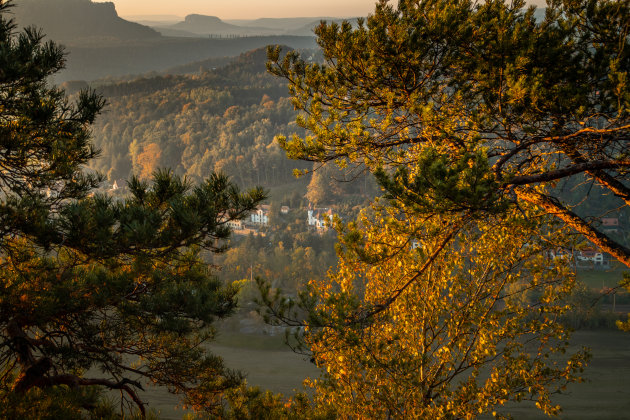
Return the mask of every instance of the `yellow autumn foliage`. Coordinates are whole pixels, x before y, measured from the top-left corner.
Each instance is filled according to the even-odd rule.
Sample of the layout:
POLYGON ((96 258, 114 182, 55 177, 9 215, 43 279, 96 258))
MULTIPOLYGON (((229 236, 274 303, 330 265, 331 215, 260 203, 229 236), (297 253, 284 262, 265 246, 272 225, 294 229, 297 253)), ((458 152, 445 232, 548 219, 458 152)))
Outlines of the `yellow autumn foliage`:
POLYGON ((556 414, 560 409, 550 401, 550 394, 568 383, 578 381, 587 357, 584 353, 564 355, 568 331, 557 319, 568 309, 563 300, 572 290, 574 277, 566 261, 547 258, 546 250, 566 243, 567 235, 547 218, 528 209, 505 216, 455 222, 445 215, 419 219, 407 215, 402 207, 375 205, 361 217, 356 228, 363 232, 363 240, 353 244, 346 240, 338 269, 314 288, 322 292, 317 310, 326 321, 323 327, 309 329, 305 337, 317 365, 325 369, 322 380, 308 382, 315 388, 317 404, 335 409, 340 418, 365 419, 387 418, 472 419, 485 412, 500 417, 505 402, 531 400, 546 414, 556 414))

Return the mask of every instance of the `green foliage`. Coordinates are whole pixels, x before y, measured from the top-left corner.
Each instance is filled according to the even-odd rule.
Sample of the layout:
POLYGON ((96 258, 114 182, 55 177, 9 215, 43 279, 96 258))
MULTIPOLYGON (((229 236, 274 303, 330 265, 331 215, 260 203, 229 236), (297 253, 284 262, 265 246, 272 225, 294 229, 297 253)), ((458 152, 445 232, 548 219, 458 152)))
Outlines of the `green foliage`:
POLYGON ((417 156, 417 161, 414 170, 414 175, 410 175, 408 167, 399 167, 391 177, 382 169, 376 169, 375 174, 377 181, 387 193, 384 197, 398 200, 408 206, 412 206, 418 212, 443 214, 481 211, 494 212, 504 210, 507 204, 497 193, 497 183, 489 174, 489 166, 487 156, 481 153, 473 155, 467 153, 456 157, 457 161, 452 161, 430 148, 422 151, 422 155, 417 156))
MULTIPOLYGON (((56 192, 56 201, 83 195, 97 184, 99 178, 84 175, 80 168, 97 155, 89 140, 87 125, 92 123, 104 104, 103 100, 92 92, 82 92, 78 97, 76 104, 70 104, 61 90, 46 85, 45 80, 64 66, 63 50, 51 42, 43 43, 43 34, 32 28, 28 28, 18 35, 14 34, 15 25, 4 17, 11 4, 4 0, 0 5, 2 16, 0 24, 0 43, 2 50, 0 57, 0 86, 2 90, 0 97, 0 109, 3 118, 0 127, 0 144, 2 151, 3 171, 0 180, 0 186, 7 198, 18 201, 15 205, 19 205, 19 200, 39 200, 43 197, 33 197, 35 192, 50 188, 56 192)), ((3 237, 7 233, 4 226, 3 237)))
MULTIPOLYGON (((577 203, 558 193, 557 182, 575 177, 597 184, 621 199, 626 207, 630 202, 630 190, 627 186, 628 167, 627 142, 630 119, 630 91, 626 82, 630 66, 629 9, 627 1, 551 0, 543 20, 534 19, 534 8, 526 8, 523 1, 509 2, 498 0, 479 3, 456 0, 404 0, 395 5, 387 1, 379 2, 374 13, 354 28, 349 24, 322 24, 316 31, 327 63, 306 63, 294 51, 282 56, 278 47, 268 50, 270 72, 288 79, 294 105, 301 113, 295 121, 308 132, 278 139, 290 158, 319 162, 360 163, 379 174, 379 181, 392 198, 415 202, 419 210, 431 213, 443 211, 464 213, 501 211, 507 203, 531 202, 555 215, 621 261, 630 266, 630 249, 570 208, 577 203)), ((611 207, 601 211, 614 211, 615 201, 607 200, 611 207)))

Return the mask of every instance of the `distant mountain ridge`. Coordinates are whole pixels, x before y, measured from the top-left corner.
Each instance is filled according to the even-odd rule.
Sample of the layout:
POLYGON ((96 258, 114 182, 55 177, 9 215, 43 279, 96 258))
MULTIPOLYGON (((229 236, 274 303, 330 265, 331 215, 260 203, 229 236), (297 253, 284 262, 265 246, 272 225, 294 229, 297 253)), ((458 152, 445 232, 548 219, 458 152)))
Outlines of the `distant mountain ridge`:
POLYGON ((147 26, 125 20, 119 17, 112 2, 96 3, 89 0, 20 0, 12 10, 17 24, 21 27, 33 25, 42 29, 48 38, 70 45, 92 43, 98 40, 141 40, 161 38, 159 32, 147 26))
POLYGON ((264 37, 243 37, 230 39, 188 38, 161 38, 144 42, 126 43, 125 45, 105 46, 74 47, 69 50, 67 66, 54 80, 59 83, 70 80, 92 80, 111 76, 138 75, 153 71, 163 71, 172 67, 210 58, 233 57, 250 50, 267 46, 280 44, 289 46, 296 49, 310 49, 318 47, 314 37, 282 36, 268 36, 264 37))
POLYGON ((225 22, 241 26, 248 26, 273 28, 277 30, 279 29, 285 32, 289 32, 296 29, 299 29, 306 25, 313 23, 318 23, 323 20, 327 21, 338 20, 341 18, 335 17, 293 17, 291 18, 260 18, 252 20, 232 19, 226 19, 225 22))
POLYGON ((314 28, 319 25, 322 20, 339 23, 347 19, 355 25, 358 18, 341 19, 337 18, 264 18, 253 20, 234 20, 227 22, 215 16, 192 14, 185 17, 184 21, 170 25, 160 24, 151 26, 165 36, 182 37, 208 36, 213 37, 281 35, 294 36, 314 36, 314 28))
POLYGON ((283 34, 284 31, 265 27, 243 26, 227 23, 215 16, 202 15, 198 14, 190 14, 185 17, 185 20, 172 25, 157 25, 152 27, 166 36, 207 36, 211 35, 222 36, 250 36, 255 35, 262 36, 283 34))

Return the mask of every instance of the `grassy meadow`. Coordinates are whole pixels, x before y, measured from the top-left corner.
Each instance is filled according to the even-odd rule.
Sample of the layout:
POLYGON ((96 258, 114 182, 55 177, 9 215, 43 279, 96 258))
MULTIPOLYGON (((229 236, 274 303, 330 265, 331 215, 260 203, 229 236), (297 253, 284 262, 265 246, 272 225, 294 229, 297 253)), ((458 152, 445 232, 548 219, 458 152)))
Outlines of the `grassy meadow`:
MULTIPOLYGON (((570 350, 575 351, 583 347, 589 348, 593 358, 584 374, 585 383, 571 385, 565 393, 554 397, 554 401, 563 407, 561 419, 619 419, 630 418, 630 387, 628 383, 630 376, 630 333, 602 329, 578 331, 574 333, 570 350)), ((228 367, 242 371, 245 375, 249 384, 290 396, 295 390, 304 390, 302 383, 306 377, 318 377, 319 371, 306 357, 292 352, 284 343, 284 337, 280 335, 247 334, 236 332, 238 322, 226 322, 220 332, 216 341, 211 344, 212 351, 224 358, 228 367)), ((177 407, 178 398, 170 394, 164 389, 148 388, 143 397, 162 419, 181 419, 186 412, 177 407)), ((581 270, 576 277, 591 289, 599 291, 603 288, 615 287, 622 278, 623 267, 614 266, 609 270, 581 270)), ((548 418, 534 407, 533 403, 527 402, 508 407, 515 420, 531 420, 548 418)), ((604 301, 603 309, 609 307, 604 301)), ((618 305, 617 311, 625 308, 618 305)))
MULTIPOLYGON (((555 397, 555 401, 563 407, 562 419, 607 419, 614 420, 630 418, 630 387, 627 382, 630 377, 630 334, 617 331, 577 331, 572 341, 572 348, 577 349, 585 346, 590 348, 593 357, 584 375, 585 383, 571 385, 566 393, 555 397)), ((301 383, 307 377, 317 377, 318 371, 304 356, 298 355, 285 348, 280 337, 226 333, 221 336, 216 344, 212 346, 215 352, 224 358, 228 366, 242 370, 247 376, 248 383, 288 395, 296 389, 302 389, 301 383)), ((159 413, 160 418, 169 419, 181 419, 185 412, 174 408, 178 402, 177 398, 162 389, 148 389, 143 398, 149 402, 151 408, 159 413)), ((525 403, 510 407, 515 420, 531 420, 548 418, 533 407, 533 403, 525 403)))

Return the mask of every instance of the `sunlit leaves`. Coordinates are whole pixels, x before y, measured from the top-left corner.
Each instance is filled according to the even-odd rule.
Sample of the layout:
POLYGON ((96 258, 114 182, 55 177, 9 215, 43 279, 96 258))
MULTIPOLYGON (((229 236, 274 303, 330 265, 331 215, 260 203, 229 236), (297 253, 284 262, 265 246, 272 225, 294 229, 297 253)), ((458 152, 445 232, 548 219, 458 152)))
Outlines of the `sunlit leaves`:
POLYGON ((437 248, 451 221, 449 215, 420 220, 390 207, 375 207, 373 215, 360 218, 362 241, 347 237, 338 270, 316 287, 321 303, 315 307, 320 324, 310 324, 305 337, 316 363, 327 372, 322 379, 313 383, 318 403, 334 408, 343 418, 381 418, 389 416, 411 418, 472 418, 481 413, 497 412, 508 401, 534 400, 545 413, 554 414, 558 409, 551 403, 550 394, 567 383, 578 381, 586 356, 580 353, 563 360, 567 329, 556 320, 567 308, 563 300, 572 290, 573 278, 569 268, 561 262, 548 259, 544 254, 551 244, 562 245, 563 232, 543 228, 531 213, 506 217, 490 217, 463 227, 425 271, 425 262, 437 248), (373 314, 367 318, 361 318, 367 311, 373 314))

